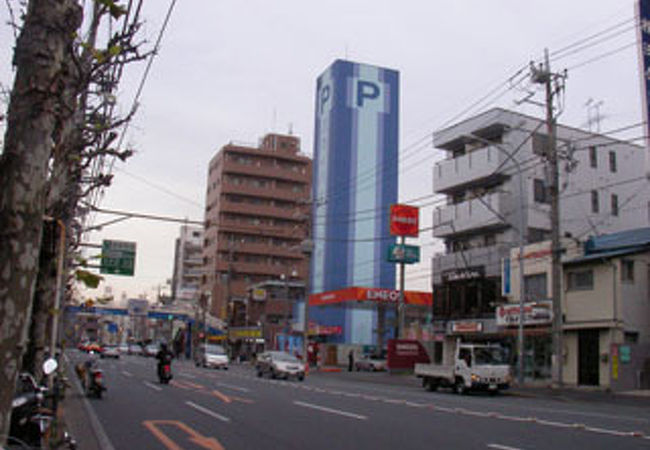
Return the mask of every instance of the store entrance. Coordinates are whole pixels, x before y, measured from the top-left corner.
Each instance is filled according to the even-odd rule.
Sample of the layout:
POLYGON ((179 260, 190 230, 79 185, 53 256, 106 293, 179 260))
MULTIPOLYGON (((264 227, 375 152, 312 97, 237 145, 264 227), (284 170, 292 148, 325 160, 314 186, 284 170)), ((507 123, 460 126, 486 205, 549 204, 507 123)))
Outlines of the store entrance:
POLYGON ((578 331, 578 384, 581 385, 595 386, 599 385, 599 330, 595 329, 589 329, 578 331))

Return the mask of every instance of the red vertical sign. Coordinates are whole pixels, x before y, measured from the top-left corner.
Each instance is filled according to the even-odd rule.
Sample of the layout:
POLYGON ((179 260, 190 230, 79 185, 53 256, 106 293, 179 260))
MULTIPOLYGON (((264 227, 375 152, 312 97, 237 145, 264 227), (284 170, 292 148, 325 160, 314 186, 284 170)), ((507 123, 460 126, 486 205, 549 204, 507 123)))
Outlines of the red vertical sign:
POLYGON ((407 205, 399 204, 392 204, 390 210, 390 234, 394 236, 404 236, 417 237, 419 233, 419 208, 407 205))

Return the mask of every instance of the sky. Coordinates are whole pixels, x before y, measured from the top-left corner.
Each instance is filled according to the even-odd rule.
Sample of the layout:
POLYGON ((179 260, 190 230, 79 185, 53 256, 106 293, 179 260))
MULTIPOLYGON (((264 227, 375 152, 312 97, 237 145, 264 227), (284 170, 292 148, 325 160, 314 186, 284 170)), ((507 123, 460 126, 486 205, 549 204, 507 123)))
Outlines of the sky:
MULTIPOLYGON (((301 151, 310 156, 313 152, 315 79, 337 58, 391 68, 400 71, 400 201, 420 206, 421 229, 430 227, 433 210, 432 166, 445 155, 431 146, 432 132, 498 105, 542 118, 543 108, 528 103, 517 104, 533 86, 525 82, 509 89, 508 79, 517 72, 525 76, 530 61, 542 61, 545 47, 550 51, 552 71, 568 71, 560 123, 586 129, 588 114, 587 102, 599 103, 600 131, 616 130, 642 121, 633 0, 612 1, 598 0, 474 0, 444 1, 334 0, 320 3, 302 0, 228 0, 176 2, 142 93, 138 112, 127 131, 124 140, 137 151, 126 163, 115 163, 113 185, 106 190, 99 207, 107 209, 201 221, 203 217, 208 162, 222 146, 232 141, 256 144, 266 132, 291 132, 301 138, 301 151)), ((136 273, 134 277, 106 276, 98 296, 108 287, 116 298, 146 296, 152 300, 172 276, 174 245, 181 224, 132 219, 87 234, 88 243, 101 243, 102 239, 137 241, 136 273)), ((407 243, 422 245, 422 263, 407 267, 406 289, 431 291, 430 258, 442 249, 429 230, 407 243)), ((6 3, 0 6, 0 83, 10 87, 13 76, 11 61, 14 38, 8 25, 9 15, 6 3)), ((153 45, 172 0, 156 0, 145 2, 143 36, 153 45)), ((144 72, 144 63, 127 68, 117 100, 123 112, 129 109, 144 72)), ((644 133, 638 126, 614 137, 633 140, 644 133)), ((115 216, 97 215, 94 225, 113 220, 115 216)), ((543 101, 541 91, 533 99, 543 101)))

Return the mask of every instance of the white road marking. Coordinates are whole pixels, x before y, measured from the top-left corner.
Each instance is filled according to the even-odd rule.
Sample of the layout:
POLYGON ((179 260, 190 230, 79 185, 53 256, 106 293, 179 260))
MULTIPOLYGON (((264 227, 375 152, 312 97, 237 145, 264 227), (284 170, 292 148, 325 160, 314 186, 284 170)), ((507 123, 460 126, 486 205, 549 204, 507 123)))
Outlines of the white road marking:
POLYGON ((217 413, 213 411, 196 404, 190 401, 186 401, 185 404, 205 414, 222 421, 225 422, 230 422, 230 419, 217 413))
POLYGON ((522 450, 521 448, 508 446, 497 444, 488 444, 487 447, 490 448, 501 450, 522 450))
POLYGON ((146 381, 143 382, 143 383, 150 388, 155 389, 153 390, 161 391, 162 389, 162 388, 151 383, 146 381))
POLYGON ((354 418, 360 420, 367 420, 366 416, 356 414, 340 410, 330 408, 309 403, 297 401, 292 402, 297 405, 321 411, 339 415, 346 417, 354 418))
POLYGON ((250 389, 233 385, 219 382, 218 381, 217 386, 223 387, 242 392, 250 392, 250 389))
POLYGON ((133 374, 127 371, 122 371, 122 374, 128 377, 133 377, 133 374))

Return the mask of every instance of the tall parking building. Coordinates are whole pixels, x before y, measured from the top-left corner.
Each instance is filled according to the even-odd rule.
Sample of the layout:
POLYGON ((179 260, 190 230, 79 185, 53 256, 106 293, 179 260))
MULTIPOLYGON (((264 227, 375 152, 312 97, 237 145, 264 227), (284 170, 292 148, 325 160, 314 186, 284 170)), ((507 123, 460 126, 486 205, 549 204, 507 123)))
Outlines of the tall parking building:
POLYGON ((248 289, 251 285, 270 280, 305 281, 309 265, 299 246, 308 234, 307 230, 311 181, 311 159, 300 152, 300 139, 291 135, 267 134, 258 146, 228 143, 210 160, 206 198, 205 217, 206 224, 203 254, 204 272, 201 283, 201 294, 211 294, 211 313, 224 321, 231 317, 246 317, 238 311, 248 306, 248 289))
MULTIPOLYGON (((446 203, 433 211, 433 236, 444 240, 446 252, 433 256, 432 273, 434 288, 434 330, 441 345, 444 335, 450 343, 460 336, 472 340, 512 340, 512 334, 506 335, 496 326, 495 309, 510 292, 510 286, 501 282, 511 248, 518 246, 521 237, 526 244, 550 240, 550 200, 547 189, 546 161, 547 137, 544 124, 541 120, 503 109, 494 109, 434 133, 434 145, 448 156, 433 167, 433 192, 446 196, 446 203)), ((645 151, 641 147, 584 130, 557 125, 557 147, 560 158, 560 233, 562 238, 583 243, 589 236, 648 226, 650 192, 644 172, 645 151)), ((526 301, 542 301, 551 298, 550 280, 528 276, 524 281, 526 301)), ((528 261, 534 263, 539 254, 524 254, 524 266, 528 261)), ((550 340, 535 351, 550 352, 550 340)))
MULTIPOLYGON (((394 70, 337 59, 317 80, 314 151, 313 222, 314 253, 312 258, 311 291, 316 294, 352 287, 395 289, 395 266, 386 260, 389 245, 396 241, 389 233, 389 206, 397 202, 398 178, 399 73, 394 70)), ((316 327, 342 329, 341 335, 325 337, 329 343, 373 344, 377 342, 377 328, 387 328, 378 322, 378 301, 359 302, 343 300, 347 306, 335 305, 312 307, 309 313, 316 327)))

